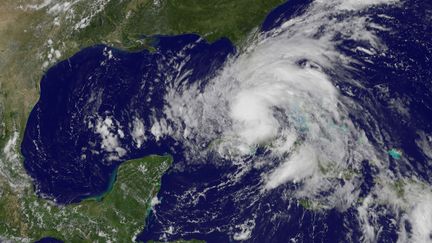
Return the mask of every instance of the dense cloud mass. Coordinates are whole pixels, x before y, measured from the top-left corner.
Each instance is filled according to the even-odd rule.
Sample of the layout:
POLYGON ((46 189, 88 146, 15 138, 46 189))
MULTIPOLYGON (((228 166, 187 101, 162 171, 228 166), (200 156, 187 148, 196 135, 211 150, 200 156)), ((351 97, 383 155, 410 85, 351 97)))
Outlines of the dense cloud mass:
MULTIPOLYGON (((363 72, 365 61, 373 65, 372 56, 384 56, 389 52, 386 43, 379 38, 379 33, 393 31, 384 25, 374 22, 368 11, 372 8, 402 6, 399 1, 316 1, 307 6, 303 13, 286 21, 278 27, 262 34, 237 56, 231 58, 220 73, 202 90, 200 86, 187 86, 180 90, 171 90, 166 97, 169 106, 165 108, 166 117, 174 124, 170 134, 187 145, 192 157, 202 153, 202 144, 211 144, 211 152, 237 165, 239 169, 229 180, 241 181, 249 171, 264 167, 258 187, 263 197, 279 187, 295 185, 295 189, 289 192, 291 199, 309 200, 322 209, 336 209, 343 212, 358 204, 358 218, 365 242, 378 240, 380 232, 379 217, 373 209, 382 203, 390 203, 395 216, 405 210, 405 221, 398 218, 400 241, 427 242, 432 231, 430 218, 415 214, 422 208, 426 211, 432 210, 432 204, 425 199, 432 195, 429 186, 421 190, 418 186, 424 182, 406 183, 405 200, 398 196, 393 183, 400 175, 391 170, 388 152, 378 142, 386 140, 381 133, 373 137, 374 142, 369 140, 371 132, 369 127, 381 127, 380 120, 364 116, 370 107, 359 103, 352 90, 365 88, 357 74, 363 72), (367 177, 364 163, 373 163, 374 179, 380 183, 365 190, 367 177), (357 44, 348 52, 341 48, 348 41, 357 44), (409 222, 413 228, 412 232, 406 233, 402 222, 409 222), (368 127, 361 127, 359 120, 367 119, 368 127), (257 155, 257 150, 264 150, 263 154, 257 155), (361 54, 352 57, 352 52, 361 54), (418 197, 418 193, 429 196, 418 197), (341 86, 345 87, 341 94, 341 86)), ((251 237, 252 228, 241 236, 251 237)), ((380 18, 392 18, 383 14, 380 18)))

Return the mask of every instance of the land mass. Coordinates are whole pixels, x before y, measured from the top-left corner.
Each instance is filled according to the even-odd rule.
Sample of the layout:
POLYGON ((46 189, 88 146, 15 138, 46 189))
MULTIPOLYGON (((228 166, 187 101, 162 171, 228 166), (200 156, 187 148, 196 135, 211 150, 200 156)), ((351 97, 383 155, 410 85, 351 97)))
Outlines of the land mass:
POLYGON ((23 241, 33 241, 48 236, 69 242, 131 242, 133 236, 139 233, 144 227, 145 218, 151 209, 151 204, 160 188, 161 177, 173 162, 172 157, 152 155, 143 158, 127 161, 120 165, 118 170, 117 179, 111 190, 98 200, 90 198, 78 204, 64 205, 58 205, 40 198, 30 192, 22 201, 0 201, 0 235, 23 241), (21 208, 20 212, 13 210, 15 208, 21 208))

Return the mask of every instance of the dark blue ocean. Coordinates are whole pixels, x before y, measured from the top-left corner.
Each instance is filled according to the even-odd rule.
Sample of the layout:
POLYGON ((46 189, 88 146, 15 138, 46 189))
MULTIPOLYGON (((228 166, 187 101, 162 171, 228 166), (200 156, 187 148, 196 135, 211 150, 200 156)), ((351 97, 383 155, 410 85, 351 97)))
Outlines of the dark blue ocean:
MULTIPOLYGON (((361 223, 356 219, 357 211, 354 207, 342 213, 335 209, 320 211, 306 210, 295 199, 288 202, 281 197, 283 187, 261 196, 258 203, 254 195, 259 188, 262 170, 253 168, 240 182, 220 186, 235 168, 234 164, 211 155, 193 163, 185 160, 185 145, 171 137, 163 137, 159 140, 147 129, 144 134, 148 138, 140 149, 134 146, 131 126, 120 124, 132 124, 136 117, 140 117, 146 127, 150 127, 154 118, 163 118, 164 97, 167 87, 173 88, 198 82, 204 88, 207 81, 216 76, 228 58, 234 58, 238 53, 235 46, 226 38, 210 43, 194 34, 175 36, 153 36, 155 51, 127 52, 102 45, 89 47, 49 69, 42 78, 40 98, 29 116, 21 148, 27 173, 33 178, 36 194, 61 204, 71 204, 103 193, 110 187, 110 179, 118 166, 124 161, 152 154, 171 154, 174 158, 174 165, 162 178, 161 190, 158 195, 160 202, 145 220, 147 225, 138 236, 137 241, 160 240, 197 239, 209 242, 233 242, 234 225, 242 224, 253 214, 256 221, 251 236, 246 242, 287 242, 291 239, 296 242, 358 242, 362 240, 361 223), (124 131, 124 137, 118 139, 127 153, 118 159, 108 160, 111 152, 103 151, 100 136, 93 131, 99 117, 111 117, 117 121, 113 126, 124 131), (195 196, 184 197, 191 188, 199 192, 206 190, 205 196, 197 203, 190 203, 195 196), (174 229, 170 234, 166 233, 170 226, 174 229), (112 59, 107 58, 108 53, 112 53, 112 59)), ((394 6, 380 6, 365 10, 373 21, 392 30, 380 32, 379 36, 388 48, 386 56, 374 56, 372 60, 364 61, 363 53, 353 51, 352 46, 363 45, 352 40, 343 40, 338 48, 343 52, 358 60, 362 67, 350 74, 362 82, 362 90, 340 79, 334 84, 343 95, 348 95, 348 90, 354 93, 354 100, 364 108, 361 114, 353 110, 349 117, 365 131, 369 140, 380 146, 376 133, 384 134, 386 147, 403 149, 406 160, 391 159, 390 169, 402 175, 414 176, 432 184, 432 163, 415 141, 418 137, 416 131, 421 130, 432 135, 432 2, 412 0, 394 6), (390 107, 394 98, 402 101, 409 109, 409 116, 403 116, 390 107), (379 126, 371 126, 368 122, 367 115, 378 121, 379 126), (392 18, 382 18, 383 14, 392 18)), ((292 0, 278 7, 268 14, 260 29, 264 33, 270 31, 292 18, 305 12, 311 1, 292 0)), ((376 220, 382 227, 377 242, 396 242, 400 225, 390 223, 396 216, 383 209, 376 220)), ((362 177, 361 194, 366 196, 374 186, 374 175, 377 170, 370 161, 362 161, 362 177)), ((266 152, 258 150, 256 156, 266 152)))

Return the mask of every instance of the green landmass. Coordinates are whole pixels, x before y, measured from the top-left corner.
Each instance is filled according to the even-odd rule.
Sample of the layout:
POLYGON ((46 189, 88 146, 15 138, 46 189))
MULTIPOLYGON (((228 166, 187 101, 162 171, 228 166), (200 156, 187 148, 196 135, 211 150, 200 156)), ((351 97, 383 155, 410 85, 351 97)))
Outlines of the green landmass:
MULTIPOLYGON (((104 242, 104 234, 115 239, 131 236, 132 229, 142 228, 146 213, 141 211, 131 215, 133 207, 124 207, 119 204, 128 193, 115 188, 101 200, 86 201, 76 205, 60 207, 51 202, 36 197, 33 191, 31 178, 25 173, 19 148, 29 113, 39 97, 39 83, 44 72, 51 66, 69 57, 85 47, 102 43, 129 51, 150 48, 151 39, 145 36, 158 34, 169 35, 188 33, 196 33, 211 42, 225 36, 239 46, 250 36, 254 35, 256 29, 271 9, 285 1, 283 0, 214 0, 210 1, 192 0, 84 0, 77 1, 64 0, 2 0, 0 7, 0 241, 7 240, 23 242, 45 236, 51 236, 70 240, 87 241, 99 239, 104 242), (130 217, 130 223, 123 227, 124 219, 130 217), (115 231, 120 228, 125 231, 115 231)), ((128 206, 145 205, 141 208, 148 208, 148 199, 157 191, 160 175, 167 168, 163 167, 152 167, 154 176, 149 178, 148 185, 142 188, 133 188, 132 178, 137 172, 131 168, 139 162, 127 162, 119 171, 117 183, 125 183, 135 190, 147 190, 140 194, 140 201, 133 199, 128 206), (120 174, 129 167, 133 175, 122 179, 120 174)), ((154 161, 142 164, 158 164, 154 161)))
POLYGON ((340 178, 348 181, 355 177, 359 175, 359 171, 356 169, 350 168, 346 168, 342 169, 338 168, 336 164, 331 162, 324 163, 322 162, 318 162, 318 167, 321 174, 330 178, 340 178))
POLYGON ((405 182, 401 179, 399 179, 394 182, 392 186, 395 191, 397 196, 401 198, 403 198, 405 193, 405 182))
POLYGON ((30 190, 22 201, 13 195, 4 195, 0 200, 0 235, 11 238, 18 237, 25 241, 32 241, 49 236, 69 242, 132 242, 132 237, 137 234, 143 229, 146 216, 151 208, 151 202, 159 190, 161 177, 171 164, 172 156, 153 156, 124 162, 119 168, 116 182, 111 190, 103 198, 98 200, 91 198, 80 203, 60 206, 36 196, 30 190))
POLYGON ((194 0, 167 0, 163 1, 145 0, 130 0, 128 1, 110 1, 103 12, 95 18, 87 28, 76 35, 79 39, 91 41, 95 40, 99 42, 108 40, 127 48, 135 48, 143 43, 140 40, 143 35, 173 35, 185 33, 197 33, 205 38, 209 41, 213 41, 225 36, 237 44, 238 44, 255 28, 261 23, 266 15, 276 6, 284 2, 283 0, 215 0, 210 1, 194 0))
POLYGON ((310 199, 304 198, 298 200, 299 205, 303 207, 304 209, 312 211, 318 211, 324 209, 326 209, 325 205, 323 205, 317 201, 314 201, 310 199))
POLYGON ((313 208, 313 202, 311 200, 307 199, 301 199, 300 198, 299 203, 303 208, 310 210, 313 208))

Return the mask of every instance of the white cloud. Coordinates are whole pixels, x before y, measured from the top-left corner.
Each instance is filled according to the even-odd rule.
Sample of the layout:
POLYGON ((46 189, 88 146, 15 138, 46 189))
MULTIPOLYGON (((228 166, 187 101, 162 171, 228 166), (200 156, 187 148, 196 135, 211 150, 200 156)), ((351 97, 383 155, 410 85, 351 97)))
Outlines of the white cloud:
POLYGON ((302 180, 313 175, 317 169, 318 165, 318 157, 315 153, 314 149, 310 146, 306 146, 297 151, 281 165, 274 170, 268 177, 265 187, 267 189, 271 189, 275 188, 288 181, 297 182, 302 180))
POLYGON ((11 137, 7 142, 3 149, 3 152, 5 156, 5 159, 9 161, 15 161, 18 159, 18 155, 16 152, 17 141, 18 139, 19 134, 16 130, 11 137))
POLYGON ((135 117, 132 124, 132 130, 131 135, 137 147, 139 148, 142 146, 146 139, 145 133, 145 129, 144 125, 142 121, 135 117))
POLYGON ((150 130, 150 131, 157 141, 158 141, 164 136, 172 134, 172 128, 168 126, 166 120, 164 119, 162 119, 158 121, 155 120, 150 130))
POLYGON ((255 219, 250 219, 248 220, 247 220, 242 224, 235 227, 239 229, 238 233, 237 231, 233 236, 233 239, 237 241, 244 241, 250 239, 252 232, 255 227, 256 223, 255 224, 255 219))
POLYGON ((412 209, 409 213, 409 220, 412 225, 412 242, 421 243, 427 243, 432 241, 432 196, 430 193, 422 196, 414 205, 412 209))
POLYGON ((117 160, 126 155, 127 151, 121 147, 121 142, 120 144, 119 138, 124 136, 123 132, 119 127, 116 131, 115 128, 120 126, 118 124, 114 125, 113 118, 108 116, 104 118, 106 119, 99 118, 96 123, 95 128, 95 132, 99 134, 101 138, 101 148, 110 153, 108 157, 109 161, 113 160, 117 160))

